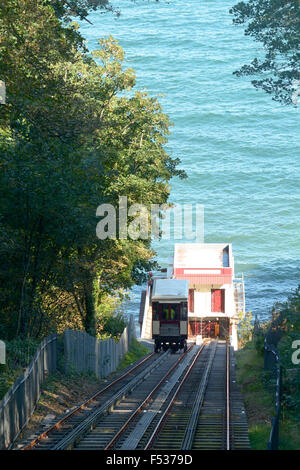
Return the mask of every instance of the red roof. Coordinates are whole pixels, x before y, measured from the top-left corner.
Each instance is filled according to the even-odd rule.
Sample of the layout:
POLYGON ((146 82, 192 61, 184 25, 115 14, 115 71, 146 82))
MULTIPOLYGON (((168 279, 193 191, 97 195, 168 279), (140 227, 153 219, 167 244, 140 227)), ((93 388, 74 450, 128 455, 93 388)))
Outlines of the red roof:
POLYGON ((189 287, 200 285, 213 285, 232 284, 232 268, 175 268, 174 275, 176 279, 182 279, 189 280, 189 287))

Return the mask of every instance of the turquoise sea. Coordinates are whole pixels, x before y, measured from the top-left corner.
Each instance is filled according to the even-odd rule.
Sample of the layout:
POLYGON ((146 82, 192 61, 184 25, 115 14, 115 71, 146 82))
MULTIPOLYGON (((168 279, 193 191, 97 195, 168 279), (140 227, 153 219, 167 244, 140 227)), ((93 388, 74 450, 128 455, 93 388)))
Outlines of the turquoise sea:
MULTIPOLYGON (((174 179, 172 183, 171 201, 177 203, 203 204, 205 208, 205 242, 228 242, 233 244, 236 274, 244 273, 246 290, 246 307, 262 319, 267 318, 274 302, 285 300, 290 291, 300 284, 300 170, 299 147, 299 109, 283 106, 273 101, 270 96, 253 88, 249 79, 235 77, 232 72, 261 53, 261 45, 244 35, 243 27, 234 26, 229 10, 238 0, 174 0, 157 2, 144 0, 118 2, 122 14, 117 20, 113 15, 96 13, 89 16, 92 25, 84 22, 80 29, 87 39, 90 51, 96 48, 98 38, 110 35, 118 39, 126 53, 126 65, 135 69, 137 74, 137 89, 147 89, 152 96, 163 94, 160 102, 173 123, 167 149, 172 156, 179 157, 189 177, 184 180, 174 179)), ((154 242, 160 263, 164 264, 173 251, 173 241, 154 242)), ((134 288, 135 297, 127 306, 127 312, 138 315, 140 288, 134 288)))

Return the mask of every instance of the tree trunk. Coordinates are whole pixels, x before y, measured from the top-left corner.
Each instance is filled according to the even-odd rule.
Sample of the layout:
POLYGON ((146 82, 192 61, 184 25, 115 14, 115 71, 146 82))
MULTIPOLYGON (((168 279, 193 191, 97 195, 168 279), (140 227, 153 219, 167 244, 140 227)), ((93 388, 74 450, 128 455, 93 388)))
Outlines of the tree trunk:
POLYGON ((84 301, 85 307, 86 313, 85 311, 84 325, 86 332, 94 337, 96 334, 96 312, 95 308, 94 289, 93 276, 88 272, 87 277, 84 281, 84 301))

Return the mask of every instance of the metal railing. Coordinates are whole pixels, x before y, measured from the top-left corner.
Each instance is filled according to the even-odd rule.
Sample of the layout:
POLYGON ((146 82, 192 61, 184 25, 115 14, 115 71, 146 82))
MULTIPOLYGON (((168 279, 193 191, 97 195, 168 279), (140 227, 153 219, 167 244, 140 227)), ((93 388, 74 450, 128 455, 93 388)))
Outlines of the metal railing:
POLYGON ((265 358, 264 362, 265 370, 271 370, 275 375, 275 415, 272 419, 272 423, 270 435, 269 440, 267 447, 268 450, 278 450, 279 444, 279 433, 280 413, 281 383, 281 375, 280 358, 277 350, 275 346, 268 343, 266 337, 264 343, 265 358))

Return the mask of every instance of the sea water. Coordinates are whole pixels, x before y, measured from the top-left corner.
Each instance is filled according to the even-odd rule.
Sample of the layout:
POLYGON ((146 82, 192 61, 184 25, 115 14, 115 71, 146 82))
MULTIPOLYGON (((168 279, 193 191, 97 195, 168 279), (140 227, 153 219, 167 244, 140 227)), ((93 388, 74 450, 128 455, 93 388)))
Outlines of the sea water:
MULTIPOLYGON (((181 158, 181 167, 188 173, 188 179, 173 178, 170 201, 179 204, 204 204, 204 242, 232 243, 235 260, 235 272, 237 276, 244 272, 246 293, 246 308, 262 319, 268 318, 274 303, 286 300, 287 296, 300 282, 299 270, 300 250, 300 203, 299 108, 279 104, 263 91, 254 89, 249 78, 237 78, 232 72, 262 53, 262 46, 244 35, 243 27, 233 25, 229 9, 237 2, 233 0, 174 0, 157 2, 144 0, 125 0, 118 2, 121 12, 121 17, 95 12, 88 17, 92 24, 81 22, 81 32, 87 38, 89 50, 97 49, 97 39, 110 35, 118 39, 126 54, 125 65, 136 70, 138 89, 147 89, 151 96, 163 94, 159 101, 174 124, 166 149, 172 156, 181 158)), ((174 240, 154 241, 158 261, 164 266, 173 251, 174 240)), ((136 295, 126 306, 126 311, 138 317, 140 290, 138 286, 131 291, 136 295)))

